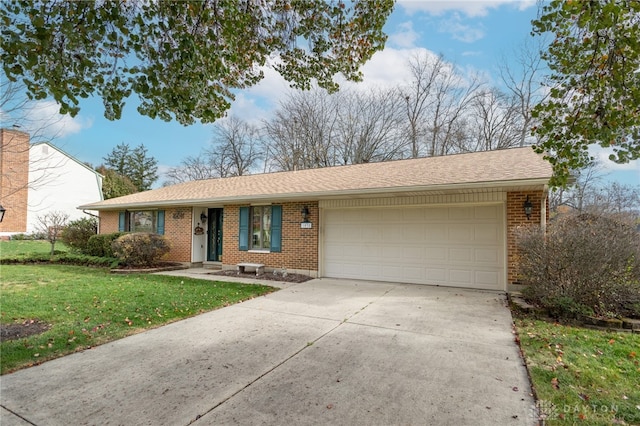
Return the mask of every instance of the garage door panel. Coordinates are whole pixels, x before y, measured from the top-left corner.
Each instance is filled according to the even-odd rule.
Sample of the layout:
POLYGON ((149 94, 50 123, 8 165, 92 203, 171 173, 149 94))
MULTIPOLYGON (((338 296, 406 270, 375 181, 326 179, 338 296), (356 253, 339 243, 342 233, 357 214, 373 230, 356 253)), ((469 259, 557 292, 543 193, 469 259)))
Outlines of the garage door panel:
POLYGON ((430 222, 446 222, 448 219, 448 209, 445 207, 434 207, 432 208, 424 209, 424 215, 425 221, 430 222))
POLYGON ((473 241, 473 229, 471 225, 448 225, 448 237, 449 237, 448 241, 453 242, 469 242, 473 241))
POLYGON ((449 207, 448 218, 451 221, 457 221, 462 220, 467 221, 473 218, 474 214, 474 210, 467 207, 449 207))
POLYGON ((465 287, 502 290, 504 286, 504 241, 503 204, 483 206, 407 207, 351 209, 327 209, 323 214, 323 276, 465 287))
POLYGON ((442 224, 429 224, 425 226, 426 241, 442 241, 447 239, 448 229, 446 225, 442 224))
POLYGON ((499 215, 500 211, 494 206, 477 206, 473 208, 474 218, 479 220, 482 219, 495 220, 499 219, 499 215))
POLYGON ((443 283, 447 283, 447 270, 443 268, 426 268, 426 273, 427 283, 436 284, 443 283))
POLYGON ((451 262, 465 262, 467 263, 473 261, 473 252, 471 248, 452 248, 448 250, 448 257, 451 262))
POLYGON ((406 268, 402 268, 402 281, 412 283, 419 283, 425 280, 425 269, 422 267, 408 267, 406 268))
POLYGON ((407 260, 407 261, 411 261, 419 264, 424 262, 426 250, 422 247, 416 247, 412 246, 410 247, 403 247, 403 258, 407 260))
POLYGON ((471 287, 472 285, 472 279, 474 275, 474 271, 467 269, 449 269, 449 282, 453 284, 457 284, 458 286, 471 287))
POLYGON ((486 224, 479 224, 474 227, 474 241, 479 242, 499 242, 499 230, 496 225, 486 224))
POLYGON ((488 248, 476 248, 474 251, 474 257, 476 262, 482 263, 486 263, 495 264, 499 262, 499 251, 494 248, 488 248))

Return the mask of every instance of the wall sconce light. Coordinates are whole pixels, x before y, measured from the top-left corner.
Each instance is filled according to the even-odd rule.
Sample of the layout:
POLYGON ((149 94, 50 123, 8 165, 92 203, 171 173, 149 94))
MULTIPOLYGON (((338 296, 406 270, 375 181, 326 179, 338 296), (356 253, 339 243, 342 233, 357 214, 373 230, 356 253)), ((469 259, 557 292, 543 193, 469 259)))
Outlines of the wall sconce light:
POLYGON ((524 212, 527 218, 529 221, 532 214, 533 209, 533 205, 530 200, 528 194, 527 197, 523 205, 524 212))
POLYGON ((201 212, 200 218, 202 223, 204 223, 208 217, 207 216, 204 212, 202 214, 201 212))
POLYGON ((5 214, 6 213, 6 209, 0 205, 0 222, 2 222, 5 214))
POLYGON ((309 210, 307 206, 304 206, 301 211, 301 212, 304 224, 305 223, 309 222, 308 217, 310 213, 309 210))

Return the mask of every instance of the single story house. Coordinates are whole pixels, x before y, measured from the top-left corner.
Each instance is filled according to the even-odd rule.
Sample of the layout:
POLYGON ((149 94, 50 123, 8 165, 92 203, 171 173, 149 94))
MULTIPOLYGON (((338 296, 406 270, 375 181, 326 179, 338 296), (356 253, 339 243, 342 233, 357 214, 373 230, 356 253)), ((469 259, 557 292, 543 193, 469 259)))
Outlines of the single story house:
POLYGON ((164 234, 172 244, 167 260, 217 266, 228 270, 246 262, 266 265, 266 271, 283 270, 315 276, 438 285, 506 291, 509 284, 517 283, 517 249, 515 245, 515 231, 519 226, 537 224, 544 227, 548 217, 548 183, 552 174, 551 165, 529 147, 512 149, 264 174, 193 181, 84 205, 78 208, 100 211, 99 232, 148 231, 164 234))

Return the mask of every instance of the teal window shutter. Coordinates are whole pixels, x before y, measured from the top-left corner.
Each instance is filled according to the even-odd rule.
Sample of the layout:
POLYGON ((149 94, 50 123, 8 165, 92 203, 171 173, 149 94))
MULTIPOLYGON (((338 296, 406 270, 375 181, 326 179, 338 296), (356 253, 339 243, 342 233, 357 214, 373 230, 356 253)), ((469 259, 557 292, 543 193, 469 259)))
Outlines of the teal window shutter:
POLYGON ((239 218, 239 250, 243 251, 247 251, 249 248, 249 219, 250 207, 240 207, 239 218))
POLYGON ((271 226, 271 243, 270 252, 281 252, 282 240, 282 206, 278 205, 272 205, 271 208, 272 219, 271 226))
POLYGON ((157 234, 164 235, 165 231, 165 211, 160 209, 157 213, 157 234))
POLYGON ((125 211, 121 211, 120 213, 119 211, 119 224, 118 231, 120 232, 124 232, 126 229, 126 213, 125 211))

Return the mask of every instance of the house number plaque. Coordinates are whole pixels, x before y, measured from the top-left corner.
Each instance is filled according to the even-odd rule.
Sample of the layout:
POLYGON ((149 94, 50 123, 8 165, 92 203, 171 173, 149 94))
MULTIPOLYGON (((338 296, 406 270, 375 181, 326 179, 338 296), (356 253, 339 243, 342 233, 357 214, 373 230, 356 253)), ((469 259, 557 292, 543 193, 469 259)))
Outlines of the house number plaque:
POLYGON ((304 229, 311 229, 312 227, 312 223, 310 222, 302 222, 300 225, 301 228, 304 229))

